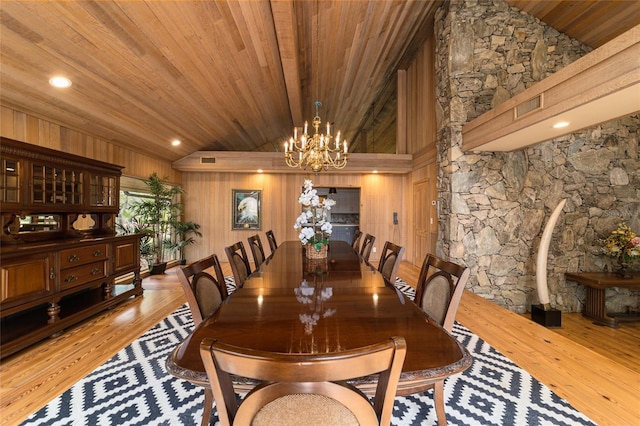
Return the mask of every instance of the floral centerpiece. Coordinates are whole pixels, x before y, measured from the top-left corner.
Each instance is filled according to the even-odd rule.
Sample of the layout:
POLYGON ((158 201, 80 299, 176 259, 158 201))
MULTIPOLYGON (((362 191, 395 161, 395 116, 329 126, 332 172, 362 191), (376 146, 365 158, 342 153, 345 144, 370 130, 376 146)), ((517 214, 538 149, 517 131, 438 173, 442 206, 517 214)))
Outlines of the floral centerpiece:
POLYGON ((294 228, 300 232, 298 237, 303 245, 307 245, 307 257, 314 258, 326 257, 327 247, 332 230, 332 226, 328 219, 328 213, 335 204, 335 200, 328 198, 321 199, 314 188, 311 180, 306 179, 303 186, 303 190, 297 201, 303 206, 303 211, 297 219, 294 228))
POLYGON ((630 262, 640 257, 640 237, 638 236, 623 222, 619 224, 618 228, 612 231, 610 235, 604 240, 604 250, 607 255, 618 260, 621 269, 621 273, 625 275, 630 262))

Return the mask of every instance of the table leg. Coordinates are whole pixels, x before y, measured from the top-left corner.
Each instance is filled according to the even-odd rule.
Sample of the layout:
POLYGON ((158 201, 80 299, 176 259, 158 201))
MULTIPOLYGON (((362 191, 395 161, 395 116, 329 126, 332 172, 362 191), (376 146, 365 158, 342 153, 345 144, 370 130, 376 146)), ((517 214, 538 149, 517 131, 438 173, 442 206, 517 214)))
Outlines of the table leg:
POLYGON ((434 384, 434 404, 436 412, 436 415, 438 426, 446 426, 447 422, 445 410, 444 397, 444 380, 440 380, 434 384))
POLYGON ((614 328, 618 328, 619 326, 617 319, 607 315, 605 303, 605 289, 586 286, 586 294, 585 307, 582 315, 593 320, 594 324, 608 326, 614 328))

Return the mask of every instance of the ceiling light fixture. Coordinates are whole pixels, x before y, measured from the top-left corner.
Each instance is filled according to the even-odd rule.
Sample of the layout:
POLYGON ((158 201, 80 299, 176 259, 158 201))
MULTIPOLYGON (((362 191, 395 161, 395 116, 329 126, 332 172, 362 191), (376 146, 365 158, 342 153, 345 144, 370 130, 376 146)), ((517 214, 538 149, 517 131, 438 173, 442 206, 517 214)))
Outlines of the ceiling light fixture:
POLYGON ((570 126, 568 125, 571 123, 567 122, 562 121, 564 122, 559 122, 554 124, 552 127, 556 129, 564 128, 565 127, 570 126))
POLYGON ((49 80, 49 84, 54 87, 59 88, 67 88, 71 86, 72 84, 71 80, 67 78, 59 76, 55 76, 57 77, 53 77, 49 80))
POLYGON ((179 146, 181 143, 181 141, 177 139, 176 139, 171 142, 172 146, 179 146))
POLYGON ((327 170, 331 167, 338 169, 342 169, 346 166, 348 158, 348 148, 347 141, 340 141, 340 131, 336 134, 335 142, 332 142, 330 123, 327 123, 327 130, 326 134, 321 134, 319 130, 321 125, 321 120, 318 114, 318 109, 321 103, 316 100, 316 115, 313 120, 312 124, 315 130, 313 136, 308 135, 308 123, 305 121, 304 132, 298 140, 297 128, 294 128, 294 135, 289 141, 284 143, 285 151, 285 159, 288 166, 296 168, 296 167, 305 169, 309 166, 313 172, 319 172, 323 170, 327 170))
MULTIPOLYGON (((305 169, 309 167, 316 173, 330 168, 341 169, 346 166, 348 158, 348 145, 346 140, 341 142, 340 137, 340 131, 337 132, 335 139, 331 136, 331 124, 327 121, 326 134, 319 132, 322 122, 319 115, 319 108, 322 104, 319 100, 315 100, 315 115, 311 124, 315 130, 313 136, 308 135, 308 122, 305 121, 303 133, 298 139, 298 129, 294 126, 294 135, 289 141, 284 143, 286 165, 290 167, 305 169)), ((319 22, 318 4, 316 1, 316 45, 314 70, 316 70, 316 99, 318 94, 318 63, 319 41, 318 32, 319 22)))

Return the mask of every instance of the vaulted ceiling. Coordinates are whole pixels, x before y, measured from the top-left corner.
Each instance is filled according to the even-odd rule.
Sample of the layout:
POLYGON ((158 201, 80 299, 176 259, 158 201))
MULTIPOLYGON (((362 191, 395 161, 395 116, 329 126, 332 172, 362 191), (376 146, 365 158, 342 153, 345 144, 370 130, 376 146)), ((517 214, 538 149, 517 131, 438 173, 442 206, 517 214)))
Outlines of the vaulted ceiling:
MULTIPOLYGON (((351 138, 361 128, 373 103, 392 83, 396 70, 407 66, 417 48, 432 30, 431 21, 441 2, 361 0, 352 1, 234 0, 204 1, 62 1, 34 2, 5 0, 1 1, 0 104, 39 116, 120 145, 173 161, 199 150, 244 151, 277 151, 295 126, 314 117, 314 101, 321 100, 320 115, 351 138), (53 75, 64 75, 74 82, 68 90, 55 89, 47 83, 53 75), (169 146, 172 139, 182 140, 180 147, 169 146)), ((638 23, 640 16, 637 1, 531 1, 511 0, 507 2, 529 13, 590 46, 596 48, 638 23)))

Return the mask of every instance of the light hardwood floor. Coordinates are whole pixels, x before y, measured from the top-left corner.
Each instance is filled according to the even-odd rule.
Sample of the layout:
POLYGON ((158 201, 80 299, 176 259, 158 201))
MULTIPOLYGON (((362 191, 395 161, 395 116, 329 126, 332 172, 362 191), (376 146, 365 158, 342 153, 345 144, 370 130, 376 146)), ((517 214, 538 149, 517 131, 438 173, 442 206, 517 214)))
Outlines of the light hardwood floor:
MULTIPOLYGON (((562 329, 547 329, 530 321, 527 316, 515 314, 467 291, 462 298, 457 319, 466 326, 600 425, 640 425, 640 323, 626 324, 618 329, 594 326, 579 314, 562 314, 562 329)), ((61 336, 44 341, 2 361, 0 365, 0 421, 2 425, 16 425, 111 357, 186 301, 173 270, 169 270, 165 275, 145 278, 143 282, 145 292, 143 297, 133 299, 66 331, 61 336)), ((420 270, 403 261, 399 273, 400 277, 413 286, 420 270)), ((225 263, 222 267, 226 276, 231 274, 229 265, 225 263)))

